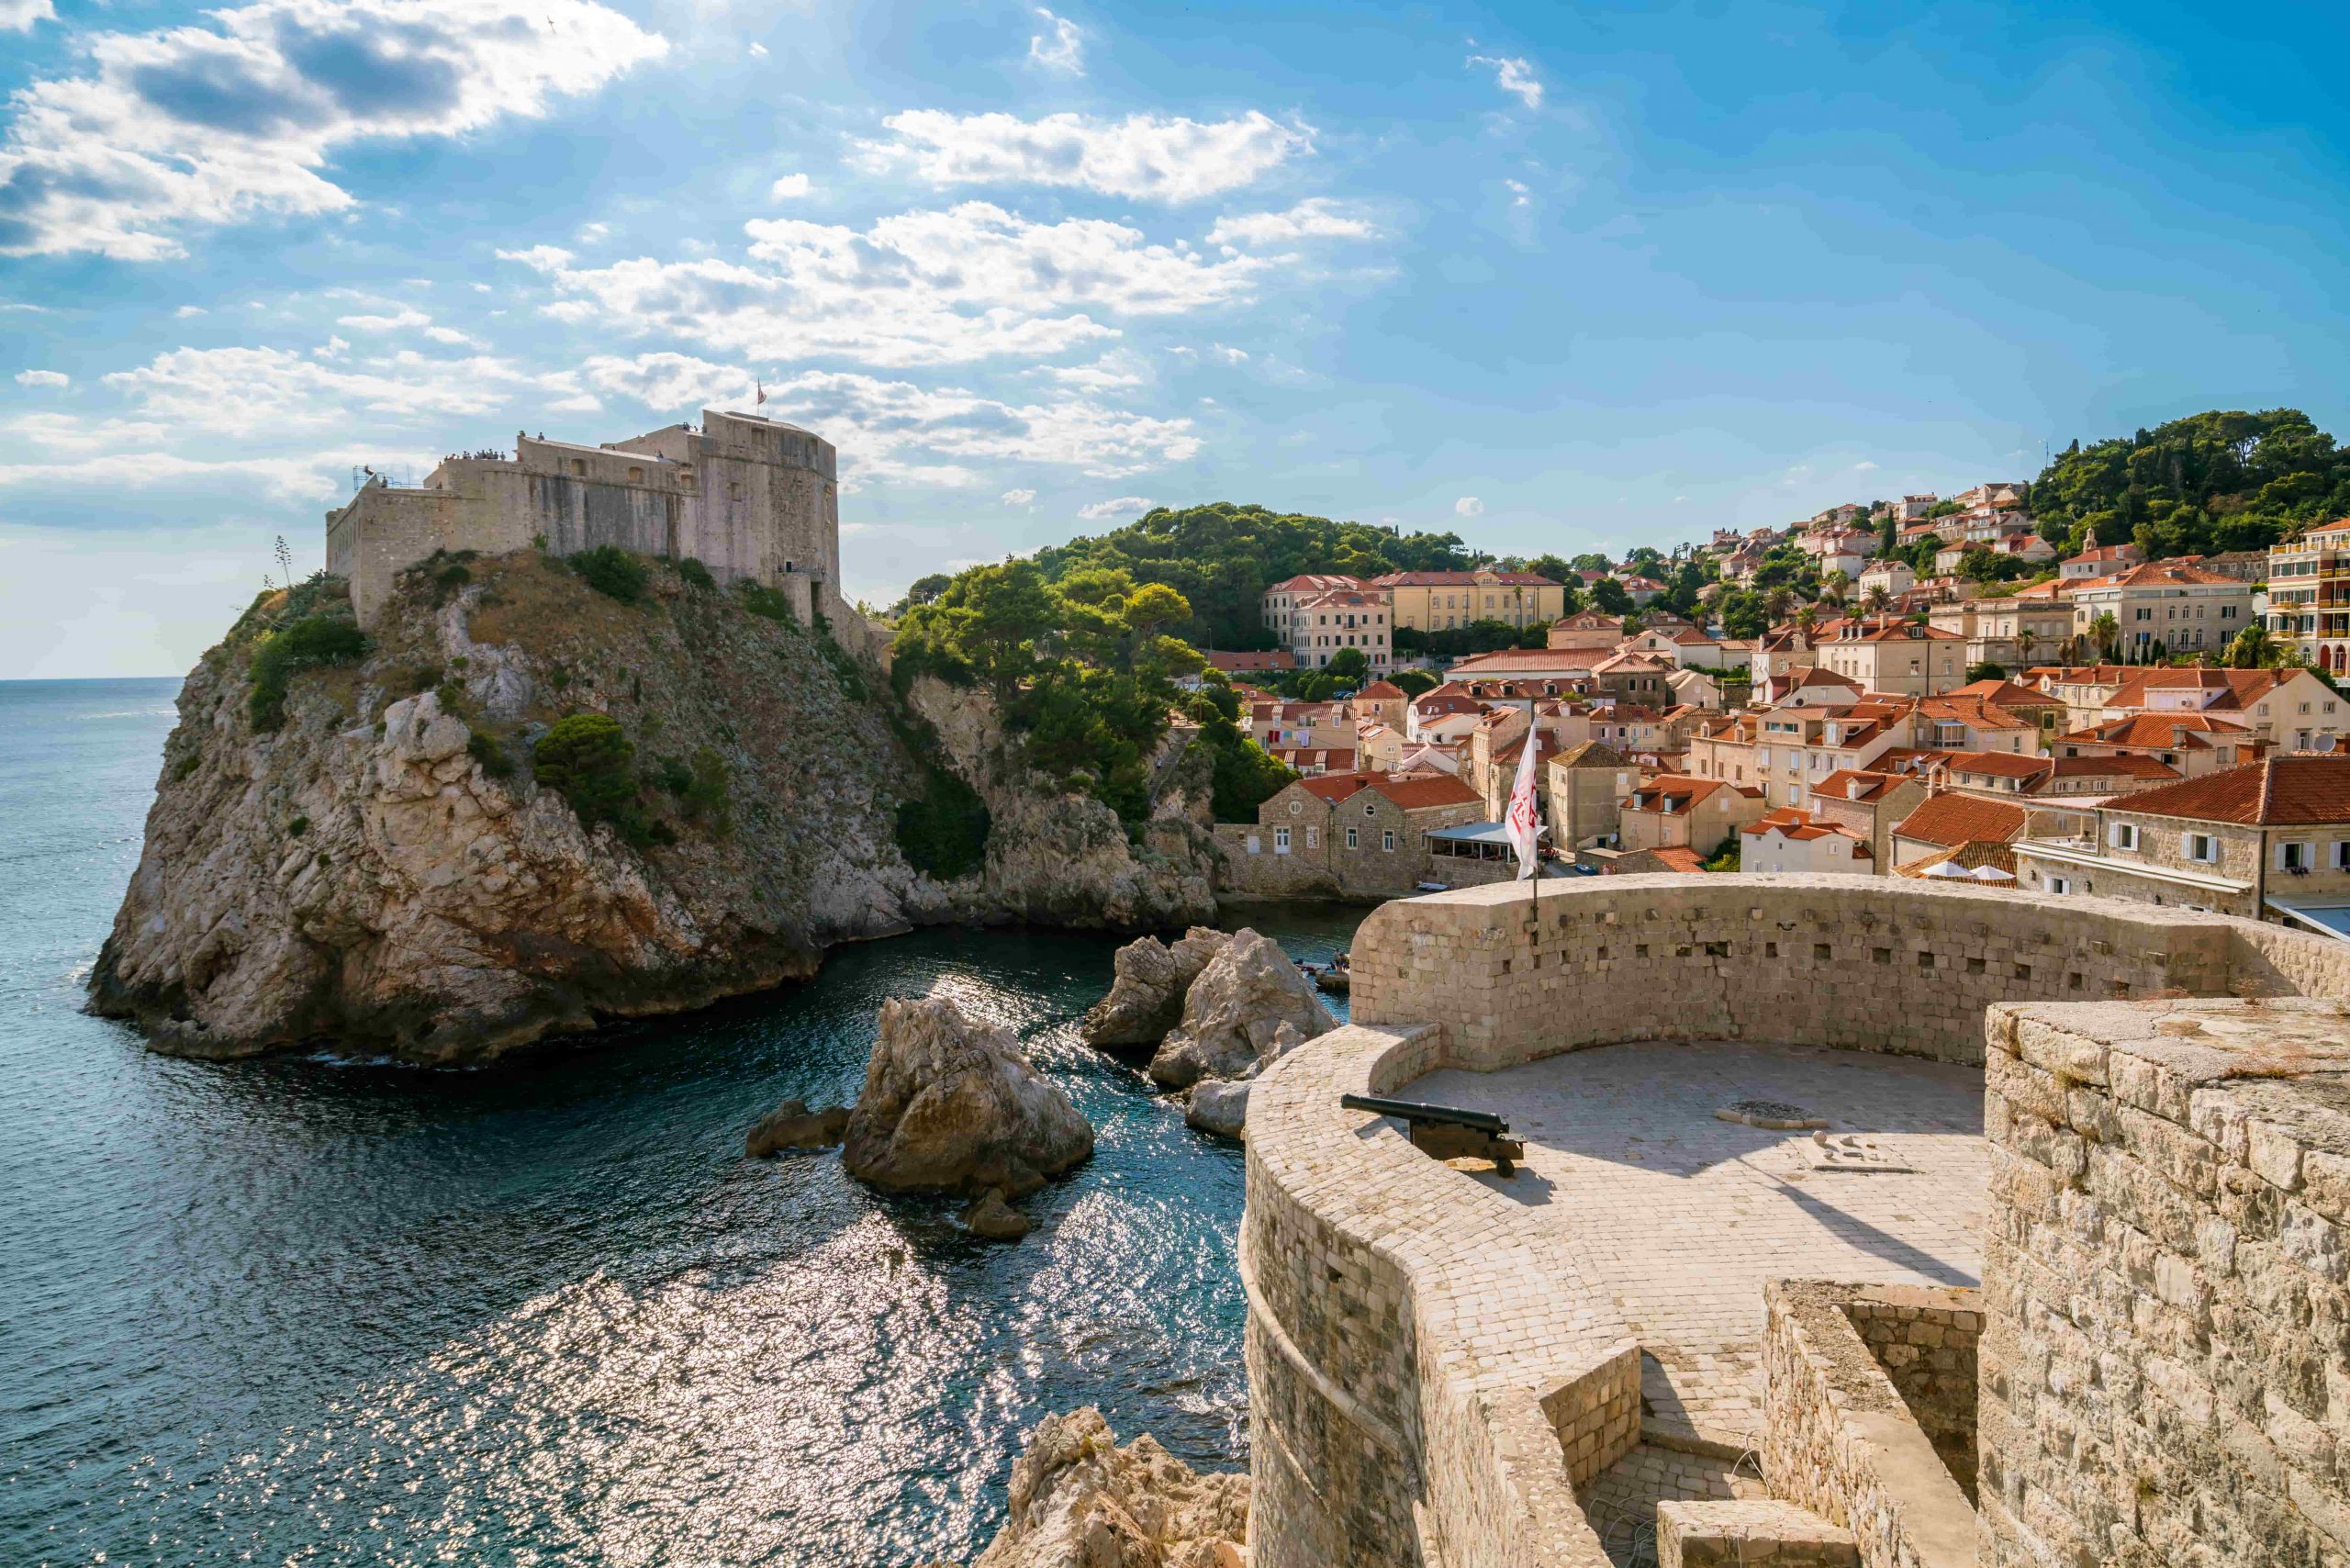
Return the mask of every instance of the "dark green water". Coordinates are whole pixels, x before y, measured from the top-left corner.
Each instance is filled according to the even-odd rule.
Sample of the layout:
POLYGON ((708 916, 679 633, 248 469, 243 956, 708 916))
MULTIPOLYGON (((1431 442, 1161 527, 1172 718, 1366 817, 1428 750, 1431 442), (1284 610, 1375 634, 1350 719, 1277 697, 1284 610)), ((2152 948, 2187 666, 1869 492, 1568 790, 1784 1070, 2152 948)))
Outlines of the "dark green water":
MULTIPOLYGON (((1047 1411, 1096 1402, 1124 1436, 1147 1428, 1183 1457, 1218 1468, 1246 1462, 1241 1298, 1231 1259, 1242 1193, 1238 1151, 1192 1136, 1134 1070, 1079 1045, 1071 1025, 1110 980, 1110 939, 1043 933, 937 931, 837 952, 811 985, 600 1036, 592 1047, 453 1075, 308 1058, 216 1066, 151 1057, 129 1030, 79 1014, 80 987, 134 862, 176 682, 0 683, 0 1563, 890 1564, 975 1554, 995 1528, 1019 1432, 1047 1411), (778 1099, 852 1099, 883 997, 940 991, 1011 1026, 1097 1126, 1095 1159, 1027 1204, 1039 1229, 1016 1248, 964 1238, 946 1203, 878 1198, 844 1178, 833 1155, 743 1161, 742 1132, 778 1099)), ((1250 913, 1300 958, 1344 946, 1360 912, 1250 913)))

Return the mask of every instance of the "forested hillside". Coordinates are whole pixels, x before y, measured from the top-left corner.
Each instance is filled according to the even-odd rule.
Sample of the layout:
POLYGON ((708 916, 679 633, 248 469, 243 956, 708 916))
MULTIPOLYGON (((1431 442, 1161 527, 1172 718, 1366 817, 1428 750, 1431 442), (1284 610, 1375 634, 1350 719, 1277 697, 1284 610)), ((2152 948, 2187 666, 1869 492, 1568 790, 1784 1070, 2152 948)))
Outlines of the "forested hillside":
POLYGON ((1192 608, 1189 621, 1169 629, 1198 646, 1229 649, 1271 647, 1274 639, 1260 626, 1259 598, 1266 586, 1303 572, 1337 573, 1367 577, 1392 571, 1464 569, 1473 557, 1456 534, 1404 533, 1371 525, 1300 514, 1281 514, 1261 506, 1220 502, 1181 509, 1158 508, 1125 528, 1039 551, 1036 560, 1054 581, 1087 566, 1125 570, 1138 584, 1164 583, 1182 593, 1192 608))
POLYGON ((2031 487, 2030 502, 2042 535, 2069 554, 2093 528, 2100 543, 2136 542, 2154 558, 2266 547, 2299 525, 2350 515, 2350 453, 2298 409, 2283 409, 2261 412, 2208 411, 2085 447, 2077 441, 2043 470, 2031 487))

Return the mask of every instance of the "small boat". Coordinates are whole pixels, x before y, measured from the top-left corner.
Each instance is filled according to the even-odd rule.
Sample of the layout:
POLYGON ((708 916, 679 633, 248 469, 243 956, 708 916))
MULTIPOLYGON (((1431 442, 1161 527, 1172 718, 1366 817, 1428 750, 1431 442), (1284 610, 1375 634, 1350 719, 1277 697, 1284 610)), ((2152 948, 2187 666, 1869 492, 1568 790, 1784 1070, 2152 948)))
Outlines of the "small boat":
POLYGON ((1339 995, 1348 994, 1350 990, 1350 974, 1346 955, 1341 954, 1330 964, 1309 970, 1317 989, 1326 993, 1339 995))

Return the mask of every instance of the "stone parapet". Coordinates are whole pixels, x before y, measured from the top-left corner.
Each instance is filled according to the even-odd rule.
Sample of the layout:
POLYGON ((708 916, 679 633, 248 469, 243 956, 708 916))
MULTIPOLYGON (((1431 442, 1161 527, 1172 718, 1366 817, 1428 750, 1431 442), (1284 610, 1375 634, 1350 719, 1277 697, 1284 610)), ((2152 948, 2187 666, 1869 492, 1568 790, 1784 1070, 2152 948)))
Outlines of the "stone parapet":
MULTIPOLYGON (((2338 1002, 2291 999, 1998 1009, 1990 1020, 1986 1131, 1993 1150, 1996 1224, 1986 1240, 1981 1394, 1981 1562, 1995 1568, 2079 1562, 2138 1568, 2180 1563, 2313 1564, 2350 1561, 2350 1027, 2338 1002)), ((2328 957, 2258 944, 2302 979, 2326 976, 2328 957)))
POLYGON ((1852 1532, 1793 1505, 1771 1500, 1664 1502, 1657 1508, 1656 1568, 1858 1568, 1861 1562, 1852 1532))
POLYGON ((1971 1313, 1972 1293, 1789 1280, 1766 1288, 1764 1474, 1773 1494, 1849 1529, 1866 1568, 1970 1568, 1975 1560, 1975 1516, 1964 1493, 1874 1350, 1909 1344, 1913 1337, 1886 1331, 1925 1305, 1955 1330, 1971 1313))

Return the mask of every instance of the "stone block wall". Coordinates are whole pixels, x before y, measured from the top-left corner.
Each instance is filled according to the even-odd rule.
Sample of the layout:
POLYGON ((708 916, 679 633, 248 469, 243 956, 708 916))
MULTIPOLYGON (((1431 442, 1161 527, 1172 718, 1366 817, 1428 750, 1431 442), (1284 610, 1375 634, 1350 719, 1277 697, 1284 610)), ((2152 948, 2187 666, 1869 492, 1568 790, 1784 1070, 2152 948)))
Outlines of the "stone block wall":
POLYGON ((1986 1240, 1981 1396, 1981 1561, 1989 1567, 2320 1564, 2350 1562, 2350 1027, 2336 1002, 2280 999, 2071 1008, 2015 1005, 1990 1020, 1986 1130, 1992 1148, 1996 1224, 1986 1240))
POLYGON ((1658 1568, 1858 1568, 1861 1561, 1852 1532, 1789 1504, 1769 1500, 1667 1502, 1658 1506, 1656 1542, 1658 1568))
POLYGON ((1978 1291, 1943 1287, 1874 1286, 1857 1293, 1842 1303, 1842 1311, 1971 1503, 1976 1494, 1977 1349, 1982 1321, 1978 1291))
MULTIPOLYGON (((1851 1530, 1862 1562, 1872 1568, 1970 1568, 1975 1560, 1975 1518, 1966 1496, 1847 1310, 1853 1302, 1894 1295, 1887 1287, 1818 1281, 1775 1281, 1765 1290, 1766 1327, 1763 1352, 1766 1405, 1762 1463, 1772 1494, 1851 1530)), ((1942 1305, 1954 1312, 1964 1293, 1943 1292, 1953 1299, 1942 1305)))

